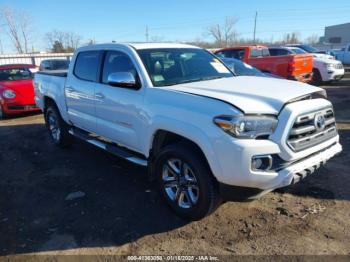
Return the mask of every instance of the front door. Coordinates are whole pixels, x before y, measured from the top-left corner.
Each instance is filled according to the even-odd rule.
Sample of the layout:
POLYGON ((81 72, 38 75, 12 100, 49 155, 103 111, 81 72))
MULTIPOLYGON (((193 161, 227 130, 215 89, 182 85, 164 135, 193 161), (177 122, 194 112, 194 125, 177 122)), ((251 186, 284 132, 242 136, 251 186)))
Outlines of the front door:
POLYGON ((138 73, 132 61, 128 55, 120 51, 106 51, 102 72, 101 83, 97 85, 95 90, 96 106, 96 114, 98 134, 121 145, 137 151, 141 150, 141 146, 139 142, 140 138, 140 132, 142 128, 143 93, 144 89, 140 88, 131 88, 109 85, 107 80, 109 75, 112 73, 125 72, 131 72, 137 80, 138 73))

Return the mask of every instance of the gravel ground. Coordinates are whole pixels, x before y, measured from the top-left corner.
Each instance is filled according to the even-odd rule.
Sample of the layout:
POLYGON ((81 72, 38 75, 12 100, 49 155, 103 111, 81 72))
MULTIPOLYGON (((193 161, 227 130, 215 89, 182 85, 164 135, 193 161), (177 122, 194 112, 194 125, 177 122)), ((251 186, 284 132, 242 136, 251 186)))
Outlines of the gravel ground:
POLYGON ((25 115, 5 120, 0 123, 0 256, 23 254, 81 254, 108 255, 112 254, 133 255, 233 255, 276 255, 312 255, 335 254, 350 255, 350 178, 349 174, 350 126, 350 82, 344 80, 337 86, 327 87, 327 92, 335 107, 339 130, 344 151, 317 172, 295 186, 269 194, 258 200, 251 202, 232 202, 223 204, 214 214, 200 221, 194 222, 187 222, 176 217, 159 198, 154 185, 147 181, 146 170, 119 159, 83 142, 77 141, 72 148, 65 150, 53 146, 44 127, 42 114, 25 115))

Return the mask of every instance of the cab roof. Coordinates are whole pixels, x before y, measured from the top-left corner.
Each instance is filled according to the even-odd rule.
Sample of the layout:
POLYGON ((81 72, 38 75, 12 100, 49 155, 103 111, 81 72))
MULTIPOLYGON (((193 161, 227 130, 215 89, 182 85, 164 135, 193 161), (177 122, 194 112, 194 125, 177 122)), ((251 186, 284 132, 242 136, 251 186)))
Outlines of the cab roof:
POLYGON ((108 48, 112 48, 118 46, 131 47, 137 50, 145 49, 162 48, 200 48, 195 46, 191 45, 176 43, 145 43, 139 42, 141 43, 108 43, 98 44, 86 46, 79 48, 80 50, 95 49, 95 50, 101 48, 101 49, 108 48))

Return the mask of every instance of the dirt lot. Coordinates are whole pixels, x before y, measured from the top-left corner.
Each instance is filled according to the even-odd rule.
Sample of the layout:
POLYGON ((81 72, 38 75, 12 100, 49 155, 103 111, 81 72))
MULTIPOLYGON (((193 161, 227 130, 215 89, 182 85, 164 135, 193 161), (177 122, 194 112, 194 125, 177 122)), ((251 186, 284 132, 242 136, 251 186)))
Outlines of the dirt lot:
POLYGON ((121 160, 85 143, 77 141, 71 149, 65 150, 59 149, 52 145, 44 127, 42 115, 26 115, 2 121, 0 127, 0 255, 26 254, 30 253, 51 254, 148 254, 153 255, 180 254, 271 254, 350 254, 350 177, 349 173, 350 129, 350 82, 344 82, 340 85, 326 88, 335 107, 339 130, 344 151, 316 173, 297 185, 282 191, 271 193, 260 199, 253 202, 237 203, 233 202, 224 204, 212 215, 200 221, 188 223, 174 216, 159 198, 154 186, 147 181, 146 170, 121 160), (65 200, 70 193, 79 191, 84 193, 82 197, 71 200, 65 200))

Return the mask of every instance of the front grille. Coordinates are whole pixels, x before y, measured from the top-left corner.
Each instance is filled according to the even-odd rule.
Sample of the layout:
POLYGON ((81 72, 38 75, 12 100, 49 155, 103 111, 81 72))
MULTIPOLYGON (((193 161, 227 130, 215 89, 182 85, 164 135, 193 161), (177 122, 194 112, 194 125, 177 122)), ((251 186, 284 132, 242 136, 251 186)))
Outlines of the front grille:
POLYGON ((343 69, 343 67, 342 63, 337 63, 339 64, 335 64, 334 67, 336 69, 343 69))
POLYGON ((300 115, 296 119, 290 132, 287 142, 288 146, 294 151, 300 151, 311 147, 321 143, 337 135, 336 125, 334 115, 333 109, 329 107, 324 109, 300 115), (317 123, 316 118, 321 118, 324 117, 324 125, 317 123))

